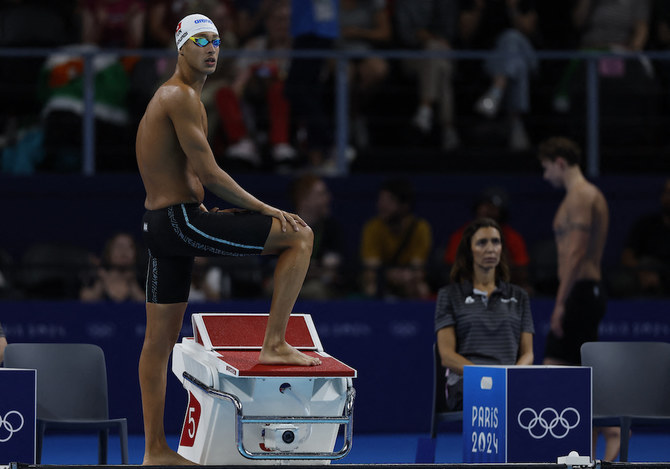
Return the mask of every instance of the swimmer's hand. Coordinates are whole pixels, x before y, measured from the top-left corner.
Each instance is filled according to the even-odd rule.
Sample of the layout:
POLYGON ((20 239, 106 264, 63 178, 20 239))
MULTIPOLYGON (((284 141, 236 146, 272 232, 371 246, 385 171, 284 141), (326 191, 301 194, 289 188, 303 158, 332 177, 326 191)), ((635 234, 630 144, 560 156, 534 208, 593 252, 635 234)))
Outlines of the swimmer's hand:
POLYGON ((265 204, 259 213, 277 218, 280 222, 282 231, 285 233, 289 224, 296 232, 300 230, 299 226, 307 227, 307 224, 296 214, 291 213, 280 210, 275 208, 265 204))
POLYGON ((563 324, 564 308, 564 304, 556 303, 555 307, 550 319, 550 327, 552 331, 558 338, 562 338, 564 334, 563 324))

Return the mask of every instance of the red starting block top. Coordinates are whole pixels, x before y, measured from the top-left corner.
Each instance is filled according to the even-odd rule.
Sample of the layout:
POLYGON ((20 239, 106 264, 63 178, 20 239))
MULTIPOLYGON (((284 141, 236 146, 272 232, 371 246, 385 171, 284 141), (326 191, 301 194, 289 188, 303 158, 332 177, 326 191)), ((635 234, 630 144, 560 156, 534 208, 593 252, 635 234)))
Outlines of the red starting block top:
MULTIPOLYGON (((247 349, 261 350, 266 326, 268 318, 268 314, 251 313, 247 314, 197 313, 192 315, 192 320, 195 340, 208 350, 233 350, 247 349)), ((305 314, 294 314, 290 316, 286 332, 286 341, 294 347, 301 350, 323 350, 315 328, 310 316, 305 314)))
POLYGON ((263 341, 268 317, 268 313, 193 313, 192 318, 194 341, 202 346, 208 353, 212 353, 223 362, 226 371, 234 376, 249 377, 356 377, 357 371, 324 352, 310 314, 292 314, 289 319, 286 334, 287 342, 304 353, 320 358, 321 365, 309 366, 262 365, 258 362, 259 354, 263 341))
POLYGON ((220 360, 224 362, 226 370, 235 376, 250 377, 356 377, 356 370, 350 367, 329 355, 311 351, 305 352, 307 355, 318 357, 322 361, 321 365, 315 366, 299 366, 265 365, 258 363, 258 356, 259 352, 254 350, 227 350, 229 351, 218 352, 220 360))

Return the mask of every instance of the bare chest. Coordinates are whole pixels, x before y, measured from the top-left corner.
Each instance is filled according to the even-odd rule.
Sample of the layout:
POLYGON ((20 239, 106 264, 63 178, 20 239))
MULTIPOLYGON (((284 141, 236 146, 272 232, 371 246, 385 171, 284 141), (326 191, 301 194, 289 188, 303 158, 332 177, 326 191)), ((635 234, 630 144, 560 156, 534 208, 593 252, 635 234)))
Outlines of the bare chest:
POLYGON ((565 199, 559 207, 554 217, 553 224, 553 229, 556 239, 559 240, 563 238, 567 232, 570 225, 570 219, 568 210, 566 204, 565 199))

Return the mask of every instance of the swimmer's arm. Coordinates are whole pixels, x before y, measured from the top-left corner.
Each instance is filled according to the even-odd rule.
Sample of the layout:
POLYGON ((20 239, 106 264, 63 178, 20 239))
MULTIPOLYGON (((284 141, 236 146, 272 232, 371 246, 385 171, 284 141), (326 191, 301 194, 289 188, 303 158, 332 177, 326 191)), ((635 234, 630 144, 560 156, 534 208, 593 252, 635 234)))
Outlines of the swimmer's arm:
POLYGON ((561 276, 557 293, 556 304, 564 305, 571 289, 577 279, 580 269, 586 257, 591 230, 592 222, 592 209, 593 205, 591 201, 582 199, 575 197, 568 201, 567 210, 567 219, 565 225, 561 228, 564 232, 561 242, 565 248, 561 250, 561 276))
POLYGON ((437 343, 442 365, 448 368, 452 371, 462 376, 465 365, 474 365, 471 361, 456 352, 456 338, 455 329, 452 325, 438 330, 437 335, 437 343))
POLYGON ((267 208, 265 204, 246 191, 234 181, 230 175, 218 166, 208 142, 202 123, 202 105, 196 94, 190 89, 185 90, 181 87, 173 87, 166 92, 162 102, 174 126, 180 145, 197 176, 205 187, 219 197, 235 206, 254 211, 262 212, 267 208))
POLYGON ((219 167, 210 148, 202 123, 202 103, 193 90, 185 86, 175 86, 165 90, 161 102, 173 124, 181 147, 200 181, 206 188, 222 199, 237 207, 257 212, 278 219, 281 225, 282 231, 286 231, 287 225, 291 225, 294 231, 298 231, 300 226, 308 226, 298 215, 282 211, 262 202, 242 188, 229 174, 219 167))

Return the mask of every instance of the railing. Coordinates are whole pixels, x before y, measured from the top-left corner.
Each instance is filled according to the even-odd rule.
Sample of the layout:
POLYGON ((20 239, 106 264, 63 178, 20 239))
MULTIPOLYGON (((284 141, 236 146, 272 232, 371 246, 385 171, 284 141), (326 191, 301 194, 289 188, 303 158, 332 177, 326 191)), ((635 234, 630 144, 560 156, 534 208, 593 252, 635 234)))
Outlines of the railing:
MULTIPOLYGON (((336 64, 335 87, 335 139, 337 170, 340 175, 346 175, 348 171, 346 153, 348 141, 347 132, 349 122, 347 66, 350 60, 374 56, 391 59, 449 58, 455 60, 482 60, 493 54, 488 51, 467 51, 463 50, 439 51, 386 50, 364 51, 337 51, 329 50, 295 51, 289 50, 256 52, 241 50, 220 50, 220 57, 295 58, 324 58, 333 60, 336 64)), ((586 143, 585 147, 586 161, 586 171, 589 176, 594 177, 600 175, 600 147, 599 78, 597 64, 600 59, 611 57, 622 59, 638 59, 642 57, 649 59, 670 60, 670 52, 621 53, 586 51, 537 51, 537 59, 542 60, 566 60, 577 59, 586 62, 586 143)), ((0 48, 0 60, 4 57, 45 57, 57 53, 69 53, 82 56, 84 63, 84 109, 82 127, 82 175, 92 175, 96 173, 95 154, 94 97, 95 93, 93 75, 93 58, 99 54, 111 54, 119 56, 139 56, 145 58, 172 58, 177 52, 168 50, 156 50, 94 49, 74 52, 66 49, 28 48, 0 48)))

